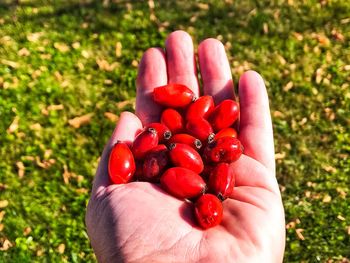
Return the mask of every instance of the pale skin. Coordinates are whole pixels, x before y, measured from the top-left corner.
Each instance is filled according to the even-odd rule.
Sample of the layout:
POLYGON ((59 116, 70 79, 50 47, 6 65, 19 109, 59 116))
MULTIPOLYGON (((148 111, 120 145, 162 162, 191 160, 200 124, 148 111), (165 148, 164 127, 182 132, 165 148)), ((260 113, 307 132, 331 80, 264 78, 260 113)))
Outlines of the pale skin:
POLYGON ((86 225, 93 249, 99 262, 270 262, 282 262, 285 244, 285 230, 284 211, 278 184, 275 177, 275 168, 273 134, 267 92, 263 80, 259 74, 253 71, 246 72, 239 79, 239 97, 240 107, 239 138, 244 147, 244 153, 239 160, 231 164, 236 174, 236 186, 232 195, 223 202, 224 212, 223 219, 220 225, 207 230, 199 228, 193 216, 193 205, 173 197, 166 193, 157 185, 144 182, 135 182, 119 185, 111 185, 108 176, 108 156, 112 146, 118 140, 132 142, 137 132, 146 124, 155 121, 159 121, 160 109, 152 100, 152 92, 155 87, 171 83, 181 83, 187 85, 198 95, 212 95, 216 103, 226 99, 238 99, 234 93, 230 67, 222 44, 216 39, 207 39, 201 42, 198 48, 198 64, 203 83, 203 94, 200 94, 192 38, 184 31, 175 31, 168 36, 165 45, 165 50, 158 48, 150 48, 144 54, 140 63, 137 82, 136 114, 128 112, 122 113, 111 138, 104 149, 96 175, 86 215, 86 225))

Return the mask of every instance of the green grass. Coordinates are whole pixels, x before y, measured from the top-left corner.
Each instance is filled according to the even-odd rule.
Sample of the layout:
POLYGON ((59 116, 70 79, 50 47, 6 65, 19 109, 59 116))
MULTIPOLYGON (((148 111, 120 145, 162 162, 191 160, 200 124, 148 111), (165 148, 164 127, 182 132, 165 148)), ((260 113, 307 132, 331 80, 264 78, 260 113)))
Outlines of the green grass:
POLYGON ((285 262, 347 262, 350 258, 350 157, 350 65, 350 21, 350 1, 330 1, 208 1, 205 5, 187 1, 164 1, 155 4, 154 14, 156 19, 150 20, 151 10, 146 2, 114 1, 104 6, 96 1, 26 1, 16 4, 12 1, 1 1, 0 9, 0 200, 8 200, 1 203, 0 262, 89 262, 95 260, 87 236, 84 224, 84 215, 91 185, 100 154, 115 124, 103 116, 106 111, 118 115, 123 110, 133 107, 118 108, 116 103, 135 97, 136 63, 149 46, 163 46, 167 34, 177 29, 184 29, 191 34, 195 44, 208 37, 216 37, 225 44, 236 84, 243 70, 254 69, 262 74, 267 84, 274 126, 276 152, 278 153, 277 174, 281 187, 288 224, 285 262), (77 129, 68 124, 68 120, 89 113, 94 113, 89 123, 77 129), (97 60, 108 62, 111 68, 105 70, 98 67, 97 60), (115 47, 118 41, 122 46, 121 56, 116 58, 115 47), (19 177, 19 161, 25 166, 24 177, 19 177), (11 125, 17 117, 18 129, 8 130, 11 125), (5 250, 3 245, 9 242, 12 246, 5 250), (64 105, 55 110, 49 105, 64 105), (71 177, 66 183, 63 175, 71 177), (296 234, 301 231, 303 238, 296 234))

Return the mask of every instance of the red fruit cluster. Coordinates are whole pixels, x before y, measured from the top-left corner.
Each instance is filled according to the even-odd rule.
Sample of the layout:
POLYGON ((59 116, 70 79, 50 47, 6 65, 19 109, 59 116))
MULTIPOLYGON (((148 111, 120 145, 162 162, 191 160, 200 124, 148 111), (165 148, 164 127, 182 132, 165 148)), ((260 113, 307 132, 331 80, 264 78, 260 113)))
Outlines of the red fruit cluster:
POLYGON ((240 158, 243 148, 237 137, 237 132, 232 126, 239 117, 239 104, 233 100, 225 100, 215 106, 212 96, 203 96, 197 99, 191 89, 182 84, 169 84, 154 89, 153 96, 155 102, 164 107, 158 123, 148 124, 136 138, 130 148, 125 142, 116 142, 110 154, 108 169, 110 178, 113 184, 127 183, 133 180, 159 183, 164 190, 175 197, 194 201, 194 214, 198 223, 202 228, 206 229, 220 224, 223 214, 222 202, 233 193, 235 182, 235 175, 230 164, 240 158))

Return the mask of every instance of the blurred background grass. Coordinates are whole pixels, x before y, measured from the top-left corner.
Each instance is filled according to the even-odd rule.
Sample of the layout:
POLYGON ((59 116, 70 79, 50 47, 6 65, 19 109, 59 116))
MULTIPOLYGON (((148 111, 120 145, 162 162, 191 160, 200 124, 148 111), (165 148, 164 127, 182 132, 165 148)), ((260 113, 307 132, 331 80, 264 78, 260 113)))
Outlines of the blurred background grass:
POLYGON ((190 33, 196 45, 205 38, 213 37, 222 41, 226 48, 235 82, 244 70, 253 69, 263 74, 268 90, 274 126, 277 168, 277 172, 286 212, 286 224, 287 238, 285 262, 350 262, 350 203, 349 199, 350 171, 350 47, 350 2, 345 0, 275 1, 236 1, 232 0, 190 1, 83 1, 71 0, 47 1, 33 0, 21 1, 1 0, 0 5, 0 212, 0 262, 90 262, 95 260, 84 226, 84 215, 91 185, 100 154, 121 111, 132 110, 138 62, 146 49, 153 46, 164 46, 165 37, 174 30, 183 29, 190 33))

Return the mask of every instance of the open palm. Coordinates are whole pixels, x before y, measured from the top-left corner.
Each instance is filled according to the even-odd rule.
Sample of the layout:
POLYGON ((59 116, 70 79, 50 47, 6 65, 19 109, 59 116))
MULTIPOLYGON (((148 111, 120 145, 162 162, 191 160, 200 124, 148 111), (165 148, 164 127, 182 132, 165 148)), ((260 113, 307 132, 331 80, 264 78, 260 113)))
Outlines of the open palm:
MULTIPOLYGON (((194 222, 192 204, 170 196, 157 185, 144 182, 135 182, 123 185, 110 185, 107 168, 108 156, 112 146, 118 140, 133 141, 135 135, 145 124, 159 120, 161 108, 152 101, 152 88, 169 83, 181 83, 187 85, 199 96, 199 89, 192 41, 189 35, 181 30, 171 33, 166 42, 166 52, 158 48, 152 48, 146 51, 140 64, 137 85, 136 115, 128 112, 122 113, 116 128, 103 153, 94 183, 91 197, 86 214, 86 223, 92 246, 99 261, 104 262, 282 262, 285 240, 283 207, 275 173, 273 138, 267 93, 262 79, 256 72, 248 71, 241 76, 239 84, 239 95, 241 111, 239 127, 239 137, 245 149, 244 153, 239 160, 231 164, 237 175, 235 190, 231 197, 223 202, 224 210, 223 220, 219 226, 203 231, 194 222)), ((218 40, 208 39, 199 44, 198 53, 200 71, 203 83, 203 93, 213 96, 216 103, 224 99, 235 98, 230 69, 223 46, 218 40)))

